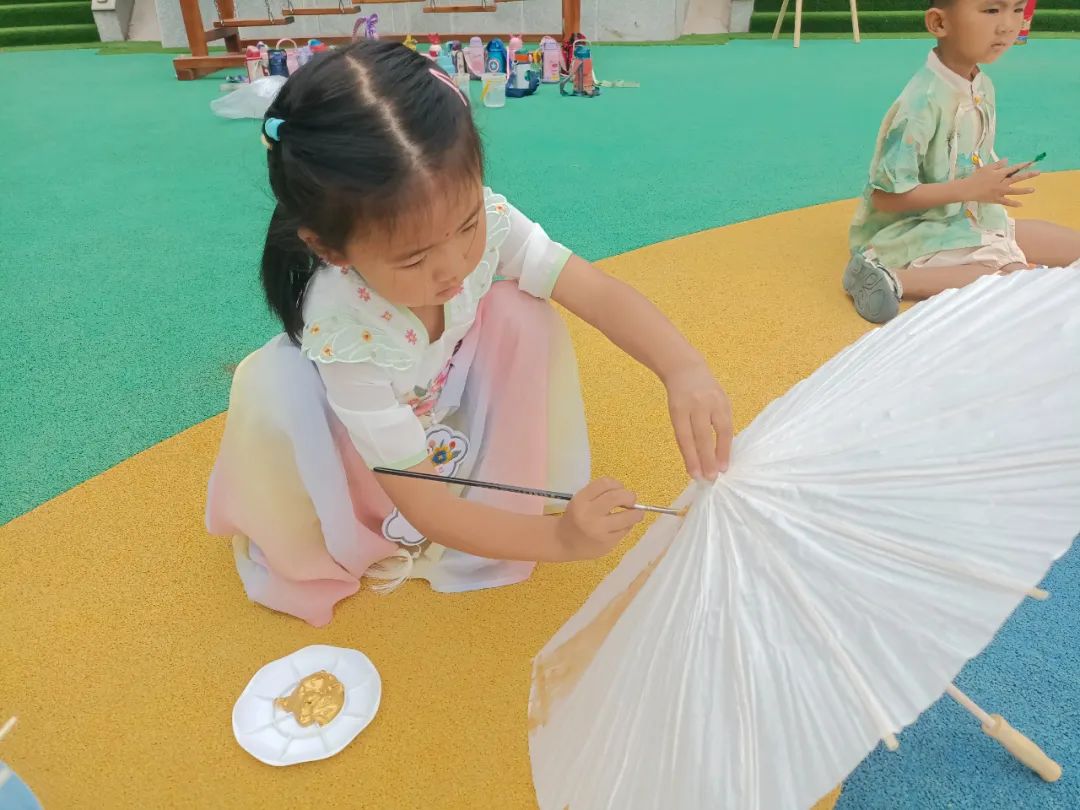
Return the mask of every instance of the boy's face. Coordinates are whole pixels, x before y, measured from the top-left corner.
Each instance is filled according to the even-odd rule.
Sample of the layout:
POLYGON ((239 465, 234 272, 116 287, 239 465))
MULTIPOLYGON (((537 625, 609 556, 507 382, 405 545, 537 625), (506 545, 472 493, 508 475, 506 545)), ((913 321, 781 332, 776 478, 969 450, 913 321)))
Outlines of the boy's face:
POLYGON ((928 10, 926 16, 926 29, 939 40, 939 46, 945 47, 954 58, 973 63, 992 63, 1014 44, 1022 25, 1025 0, 943 0, 942 7, 935 7, 928 10))

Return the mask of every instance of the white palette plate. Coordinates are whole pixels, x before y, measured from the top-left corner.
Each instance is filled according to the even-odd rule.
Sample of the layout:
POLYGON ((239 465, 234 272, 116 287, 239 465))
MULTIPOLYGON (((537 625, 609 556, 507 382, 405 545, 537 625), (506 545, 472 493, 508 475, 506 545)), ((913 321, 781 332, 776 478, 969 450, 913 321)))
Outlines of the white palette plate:
POLYGON ((381 678, 370 660, 358 650, 322 645, 311 645, 262 667, 245 688, 234 707, 232 720, 234 734, 241 747, 257 759, 272 766, 283 766, 328 758, 342 751, 374 718, 381 701, 381 678), (300 725, 292 714, 275 706, 275 700, 290 695, 302 679, 321 670, 334 675, 344 686, 345 698, 341 712, 324 727, 315 722, 306 727, 300 725))

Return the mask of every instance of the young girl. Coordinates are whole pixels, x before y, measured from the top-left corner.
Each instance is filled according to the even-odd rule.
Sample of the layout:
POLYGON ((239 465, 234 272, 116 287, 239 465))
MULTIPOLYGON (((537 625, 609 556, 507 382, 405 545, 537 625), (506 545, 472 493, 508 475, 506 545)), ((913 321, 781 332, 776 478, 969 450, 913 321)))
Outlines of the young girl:
POLYGON ((549 239, 542 228, 482 185, 482 147, 464 96, 430 60, 396 43, 365 41, 320 57, 292 76, 268 111, 263 127, 271 186, 276 199, 263 254, 262 279, 266 296, 286 331, 246 359, 236 371, 222 447, 210 483, 206 523, 213 534, 233 535, 237 565, 250 599, 321 626, 330 620, 334 603, 356 592, 363 576, 383 581, 384 590, 407 578, 426 578, 437 591, 456 592, 518 583, 529 576, 536 562, 597 558, 612 549, 640 519, 632 494, 611 479, 589 483, 588 445, 575 363, 566 329, 548 298, 587 321, 658 375, 667 388, 671 417, 688 471, 695 478, 714 478, 726 467, 731 438, 730 404, 701 357, 649 301, 549 239), (374 474, 377 467, 461 476, 578 493, 562 516, 546 516, 540 499, 374 474))

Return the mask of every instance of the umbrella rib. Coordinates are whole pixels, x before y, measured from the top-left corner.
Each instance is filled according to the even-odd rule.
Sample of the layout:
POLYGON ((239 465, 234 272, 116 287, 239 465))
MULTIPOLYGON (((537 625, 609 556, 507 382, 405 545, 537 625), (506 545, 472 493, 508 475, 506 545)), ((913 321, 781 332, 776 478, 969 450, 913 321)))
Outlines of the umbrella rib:
MULTIPOLYGON (((1059 446, 1054 454, 1048 456, 1046 447, 1035 450, 1026 448, 1020 452, 972 455, 973 461, 962 463, 946 460, 937 462, 929 461, 922 466, 905 468, 895 467, 874 472, 848 473, 826 473, 831 477, 844 481, 883 481, 894 482, 900 479, 925 479, 930 472, 958 476, 967 472, 966 482, 998 476, 1003 470, 1012 473, 1027 470, 1044 468, 1052 464, 1075 464, 1080 458, 1080 444, 1066 445, 1059 446)), ((789 466, 792 462, 806 457, 796 456, 772 458, 754 465, 759 469, 775 466, 789 466)), ((822 476, 820 472, 785 477, 783 473, 771 475, 777 481, 806 479, 817 480, 822 476)), ((817 463, 834 456, 842 456, 852 447, 837 447, 826 453, 817 454, 814 459, 817 463)))
MULTIPOLYGON (((792 594, 815 626, 820 638, 824 641, 833 657, 844 673, 878 728, 879 736, 890 750, 896 750, 899 744, 893 732, 885 710, 864 679, 843 647, 835 632, 797 578, 789 565, 769 542, 761 542, 760 547, 774 562, 778 576, 787 584, 792 594)), ((730 487, 728 492, 745 500, 745 496, 730 487)))
POLYGON ((725 570, 729 573, 727 587, 723 589, 726 606, 731 617, 729 625, 735 650, 735 663, 732 673, 738 710, 737 721, 739 749, 745 752, 748 759, 748 768, 742 771, 744 781, 740 788, 747 794, 746 808, 760 808, 759 782, 760 778, 760 763, 757 754, 757 740, 753 733, 754 723, 753 703, 750 698, 753 688, 753 680, 747 673, 742 634, 735 618, 739 614, 733 601, 739 589, 732 587, 733 572, 740 570, 738 544, 730 521, 723 521, 727 538, 727 546, 732 556, 725 570), (742 710, 749 706, 749 713, 742 710), (743 735, 750 736, 748 741, 743 735))
MULTIPOLYGON (((924 425, 935 424, 948 417, 962 417, 976 407, 984 409, 991 405, 998 407, 1007 404, 1032 398, 1033 394, 1040 391, 1054 392, 1061 390, 1064 383, 1077 375, 1076 371, 1070 370, 1034 386, 999 395, 990 402, 983 400, 973 406, 970 400, 954 403, 950 408, 937 410, 913 421, 906 421, 889 429, 875 431, 874 436, 876 440, 899 433, 907 434, 924 425)), ((830 400, 819 405, 812 400, 807 405, 809 411, 803 413, 798 424, 771 435, 772 440, 782 440, 787 446, 793 444, 795 439, 806 434, 814 435, 817 431, 818 420, 809 418, 813 411, 821 410, 824 406, 834 404, 830 400)), ((847 450, 860 444, 839 445, 840 450, 847 450)))
POLYGON ((910 548, 872 531, 858 531, 850 523, 838 519, 827 525, 823 522, 791 510, 788 504, 779 505, 774 497, 759 491, 754 495, 775 508, 787 508, 789 519, 807 528, 822 530, 830 534, 842 537, 859 545, 868 546, 895 558, 907 561, 941 573, 949 573, 1009 591, 1039 599, 1044 599, 1047 593, 1020 580, 975 564, 960 562, 928 552, 910 548))

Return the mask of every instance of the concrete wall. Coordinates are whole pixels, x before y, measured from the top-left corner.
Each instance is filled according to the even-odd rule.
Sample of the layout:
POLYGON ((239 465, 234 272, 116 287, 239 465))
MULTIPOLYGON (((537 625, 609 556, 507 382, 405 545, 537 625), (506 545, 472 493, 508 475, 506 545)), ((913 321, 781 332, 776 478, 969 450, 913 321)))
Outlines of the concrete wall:
POLYGON ((731 0, 689 0, 682 30, 682 34, 705 34, 728 33, 731 29, 731 0))
MULTIPOLYGON (((692 2, 690 19, 696 21, 694 33, 722 33, 730 16, 731 0, 582 0, 582 31, 592 39, 602 41, 672 40, 682 36, 692 2)), ((363 11, 379 13, 379 32, 398 34, 412 33, 422 44, 428 32, 437 32, 445 38, 456 33, 559 33, 562 29, 560 0, 523 0, 498 5, 496 13, 423 14, 424 2, 368 5, 363 11)), ((354 15, 298 17, 293 25, 260 29, 244 28, 243 37, 274 43, 281 38, 306 39, 314 37, 351 34, 354 15)), ((182 47, 187 45, 178 3, 174 0, 156 0, 163 45, 167 47, 182 47)), ((260 18, 266 16, 265 0, 237 0, 238 17, 260 18)), ((213 0, 199 0, 207 27, 218 17, 213 0)), ((334 6, 337 0, 293 0, 296 7, 334 6)), ((481 0, 438 0, 442 5, 477 3, 481 0)), ((270 0, 275 15, 280 15, 283 0, 270 0)))
POLYGON ((93 18, 98 30, 101 41, 105 42, 122 41, 127 39, 127 33, 133 10, 133 0, 93 0, 91 6, 93 18))
POLYGON ((689 0, 582 0, 582 31, 592 39, 600 41, 663 41, 675 39, 682 35, 682 28, 689 0))

